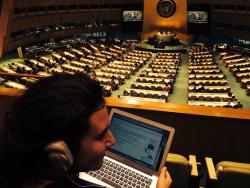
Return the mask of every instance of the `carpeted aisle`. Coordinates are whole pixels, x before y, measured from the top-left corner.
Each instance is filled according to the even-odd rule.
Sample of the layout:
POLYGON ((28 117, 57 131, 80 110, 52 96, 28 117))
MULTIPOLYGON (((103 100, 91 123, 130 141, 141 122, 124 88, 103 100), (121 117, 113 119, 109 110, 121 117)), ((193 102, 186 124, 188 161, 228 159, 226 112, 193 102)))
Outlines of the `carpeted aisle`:
POLYGON ((176 80, 174 86, 173 93, 169 95, 168 102, 170 103, 187 104, 188 100, 187 95, 188 97, 188 55, 186 54, 182 54, 182 61, 180 65, 179 66, 178 73, 176 77, 176 80))

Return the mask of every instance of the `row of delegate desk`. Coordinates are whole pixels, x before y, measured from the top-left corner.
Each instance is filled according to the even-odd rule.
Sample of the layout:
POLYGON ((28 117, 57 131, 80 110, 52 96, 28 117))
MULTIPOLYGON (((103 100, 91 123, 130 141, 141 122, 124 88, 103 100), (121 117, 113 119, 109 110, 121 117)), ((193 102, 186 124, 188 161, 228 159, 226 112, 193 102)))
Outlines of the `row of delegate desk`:
MULTIPOLYGON (((123 65, 117 63, 116 59, 121 58, 127 51, 127 49, 116 45, 112 45, 111 47, 108 47, 103 44, 99 45, 98 47, 92 44, 91 45, 78 47, 77 51, 78 57, 78 61, 72 56, 70 61, 66 64, 68 68, 73 66, 80 68, 76 63, 83 63, 88 66, 89 70, 88 72, 94 72, 94 78, 98 80, 103 88, 105 96, 110 96, 112 93, 112 91, 118 89, 120 84, 123 84, 125 79, 128 79, 133 72, 135 71, 134 67, 129 68, 128 64, 123 65), (102 71, 95 71, 99 69, 102 71), (82 56, 78 56, 82 54, 83 52, 82 56)), ((65 71, 72 71, 68 69, 65 71)), ((65 70, 65 65, 63 68, 65 70)), ((83 72, 82 70, 79 72, 83 72)), ((72 49, 71 52, 72 55, 72 49)))
POLYGON ((181 55, 178 53, 158 53, 156 56, 141 73, 131 84, 131 86, 125 89, 121 98, 126 99, 132 99, 145 101, 166 102, 170 93, 172 92, 173 88, 173 84, 178 71, 178 66, 181 61, 181 55))
POLYGON ((232 52, 224 52, 219 54, 220 58, 225 66, 229 69, 229 71, 233 74, 237 81, 241 84, 242 88, 246 89, 247 94, 250 95, 250 62, 249 58, 243 57, 241 54, 232 52))
MULTIPOLYGON (((0 66, 0 71, 8 73, 17 73, 36 74, 41 75, 48 76, 52 74, 60 72, 73 73, 79 72, 83 73, 87 73, 104 66, 114 59, 125 53, 126 53, 127 49, 116 45, 106 46, 102 45, 102 46, 98 48, 94 45, 90 44, 85 44, 79 45, 77 46, 72 46, 66 49, 62 49, 58 51, 54 51, 49 55, 45 56, 41 56, 35 57, 31 59, 25 59, 23 63, 11 63, 8 65, 0 66)), ((34 83, 38 79, 32 78, 20 77, 22 78, 15 78, 15 80, 4 79, 1 83, 8 83, 6 84, 1 84, 7 87, 13 87, 19 89, 25 89, 27 84, 34 83)))
POLYGON ((133 50, 129 52, 124 54, 120 60, 115 60, 111 62, 104 67, 101 68, 100 71, 96 71, 95 74, 96 78, 101 84, 104 88, 110 87, 110 91, 106 94, 106 96, 110 96, 113 90, 119 89, 119 85, 125 84, 124 83, 126 79, 130 79, 132 75, 139 71, 140 68, 142 68, 152 55, 151 53, 137 50, 133 50), (104 81, 107 80, 107 82, 104 81))
POLYGON ((111 48, 108 48, 111 52, 104 51, 103 48, 107 48, 103 45, 102 44, 102 49, 98 49, 95 45, 90 45, 91 51, 86 46, 84 47, 82 46, 77 49, 74 48, 59 54, 57 53, 52 54, 52 57, 58 61, 64 61, 61 64, 62 71, 71 73, 78 72, 85 72, 94 71, 94 76, 100 83, 104 90, 104 96, 110 96, 113 90, 119 89, 119 85, 124 84, 125 79, 129 79, 131 75, 132 75, 142 67, 145 62, 150 56, 141 52, 135 50, 126 54, 127 49, 115 45, 111 48), (87 71, 85 68, 86 65, 91 70, 87 71), (74 50, 77 54, 73 53, 74 50), (118 56, 122 54, 122 57, 118 56), (116 59, 122 59, 120 60, 114 60, 116 59), (91 54, 93 50, 94 52, 91 54))
MULTIPOLYGON (((38 74, 48 76, 55 73, 61 72, 74 73, 79 72, 86 73, 95 70, 95 77, 104 89, 105 96, 110 96, 113 90, 119 89, 119 85, 124 84, 125 79, 129 79, 131 75, 135 74, 145 63, 152 55, 151 53, 135 50, 126 53, 128 49, 118 46, 107 47, 103 45, 97 46, 90 44, 89 45, 73 46, 70 48, 61 50, 57 52, 52 52, 50 56, 43 56, 25 60, 25 64, 20 63, 19 67, 23 67, 26 71, 30 71, 33 68, 39 68, 40 71, 36 72, 24 72, 28 73, 38 74), (111 51, 106 51, 108 49, 111 51)), ((148 95, 151 98, 159 98, 158 92, 164 89, 166 89, 166 84, 170 86, 173 81, 173 77, 176 73, 176 65, 179 61, 180 54, 160 54, 155 60, 155 64, 145 70, 137 80, 139 83, 142 76, 143 78, 140 85, 136 84, 133 86, 148 90, 150 82, 159 84, 151 87, 151 89, 158 91, 156 92, 152 91, 152 93, 148 95), (165 74, 166 69, 161 70, 161 66, 172 66, 172 68, 168 68, 165 74), (152 78, 154 82, 146 78, 152 78), (158 97, 155 97, 157 93, 158 97)), ((17 72, 4 66, 4 72, 10 72, 15 73, 17 72)), ((12 87, 12 85, 19 85, 18 83, 16 84, 10 84, 6 87, 12 87)), ((24 88, 21 84, 18 88, 24 88)))
POLYGON ((213 56, 207 51, 205 52, 198 52, 189 54, 189 87, 188 100, 188 104, 193 105, 213 106, 224 107, 241 107, 239 102, 232 93, 231 88, 228 86, 226 78, 222 71, 218 66, 216 62, 213 60, 213 56))
MULTIPOLYGON (((14 74, 18 73, 23 74, 38 74, 42 75, 43 73, 46 74, 43 71, 45 67, 46 66, 42 63, 38 63, 40 64, 36 66, 37 61, 35 60, 30 62, 29 60, 25 60, 29 65, 18 62, 12 63, 5 65, 0 66, 0 71, 2 72, 14 74)), ((39 79, 28 77, 15 77, 1 76, 0 79, 0 85, 5 87, 19 89, 27 89, 27 87, 37 81, 39 79)))
MULTIPOLYGON (((126 79, 130 79, 132 75, 134 75, 138 70, 144 66, 144 65, 152 55, 150 52, 146 52, 137 50, 132 50, 131 52, 127 53, 122 56, 121 60, 115 60, 111 62, 106 66, 100 69, 100 71, 96 71, 96 77, 103 87, 109 87, 109 85, 111 85, 115 82, 116 82, 120 85, 124 83, 126 79), (109 79, 110 83, 109 84, 105 84, 102 79, 109 79)), ((111 86, 111 90, 109 94, 111 95, 112 89, 113 91, 112 86, 111 86)), ((119 87, 119 86, 115 88, 116 89, 120 88, 119 87)))

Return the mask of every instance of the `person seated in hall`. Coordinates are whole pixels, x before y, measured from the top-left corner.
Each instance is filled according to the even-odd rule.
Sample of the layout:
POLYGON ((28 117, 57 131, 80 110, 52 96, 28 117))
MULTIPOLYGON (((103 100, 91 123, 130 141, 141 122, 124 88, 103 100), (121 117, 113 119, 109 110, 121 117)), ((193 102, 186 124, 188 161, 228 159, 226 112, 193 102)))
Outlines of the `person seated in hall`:
POLYGON ((17 66, 16 71, 18 73, 23 73, 23 71, 21 67, 17 66))
POLYGON ((88 65, 86 65, 82 68, 88 73, 89 73, 91 69, 90 68, 88 65))
POLYGON ((171 92, 172 91, 172 87, 169 85, 165 85, 164 90, 165 91, 171 92))

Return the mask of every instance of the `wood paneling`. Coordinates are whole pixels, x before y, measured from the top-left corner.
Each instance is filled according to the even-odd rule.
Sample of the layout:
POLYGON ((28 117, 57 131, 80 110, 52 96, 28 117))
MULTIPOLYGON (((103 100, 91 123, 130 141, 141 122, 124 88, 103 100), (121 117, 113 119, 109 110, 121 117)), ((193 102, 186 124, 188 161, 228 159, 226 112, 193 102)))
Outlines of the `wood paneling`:
POLYGON ((1 24, 0 47, 0 57, 5 53, 16 49, 16 47, 30 45, 33 41, 33 43, 51 39, 51 37, 70 37, 79 34, 81 34, 80 31, 85 32, 92 32, 99 31, 108 32, 121 31, 122 15, 122 8, 124 4, 132 4, 139 3, 143 4, 143 0, 138 0, 134 1, 128 0, 60 0, 27 0, 23 1, 17 0, 4 0, 1 18, 2 20, 1 24), (80 22, 86 23, 103 22, 112 24, 113 23, 118 23, 118 27, 106 27, 108 26, 90 29, 78 28, 74 30, 43 33, 38 37, 27 33, 33 28, 67 23, 80 22), (80 5, 84 5, 83 9, 80 9, 80 5), (18 36, 14 32, 19 32, 18 36), (32 13, 28 11, 32 9, 32 13), (103 5, 105 8, 100 7, 103 5))
POLYGON ((157 14, 157 5, 159 1, 160 0, 149 1, 145 0, 144 3, 144 9, 143 26, 143 30, 142 34, 144 38, 148 38, 149 36, 153 36, 156 32, 161 31, 166 31, 171 30, 178 31, 186 33, 187 29, 187 0, 175 0, 177 8, 176 7, 176 12, 172 17, 168 18, 164 18, 157 14))
MULTIPOLYGON (((250 120, 250 110, 237 109, 227 108, 214 107, 194 106, 181 104, 163 103, 151 102, 132 100, 127 100, 115 98, 107 97, 105 99, 107 106, 118 107, 136 109, 145 110, 156 111, 160 111, 172 113, 186 114, 193 115, 206 116, 213 117, 226 118, 230 118, 250 120)), ((24 92, 16 89, 6 88, 0 87, 0 95, 17 96, 21 95, 24 92)))

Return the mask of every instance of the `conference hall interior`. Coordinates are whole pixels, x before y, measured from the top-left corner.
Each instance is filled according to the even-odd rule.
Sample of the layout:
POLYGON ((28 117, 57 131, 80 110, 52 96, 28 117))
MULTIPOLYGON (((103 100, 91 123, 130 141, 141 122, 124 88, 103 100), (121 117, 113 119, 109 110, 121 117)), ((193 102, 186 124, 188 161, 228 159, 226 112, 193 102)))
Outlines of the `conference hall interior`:
POLYGON ((39 80, 58 73, 76 74, 80 72, 88 75, 99 82, 102 88, 108 110, 115 108, 167 125, 175 129, 175 133, 166 162, 167 167, 173 179, 172 187, 177 188, 202 187, 206 188, 249 187, 250 183, 250 30, 250 0, 110 0, 0 0, 1 11, 0 48, 0 117, 2 130, 4 116, 12 102, 21 95, 28 88, 39 80))

